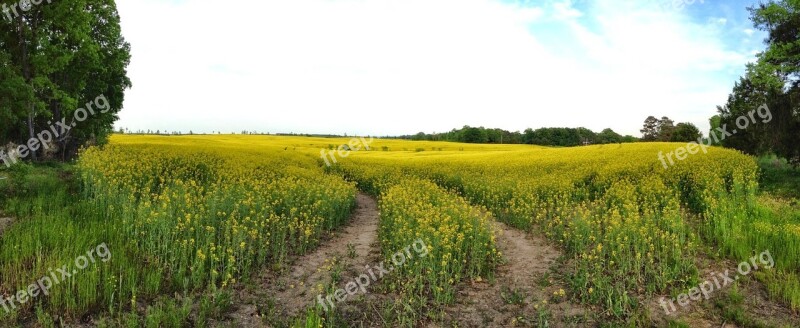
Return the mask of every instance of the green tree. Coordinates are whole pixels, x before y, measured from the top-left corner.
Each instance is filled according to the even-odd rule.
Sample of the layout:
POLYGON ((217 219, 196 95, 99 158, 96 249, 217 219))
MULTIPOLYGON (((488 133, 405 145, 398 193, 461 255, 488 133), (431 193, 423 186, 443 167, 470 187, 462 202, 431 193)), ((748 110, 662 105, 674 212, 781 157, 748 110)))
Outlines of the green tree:
POLYGON ((661 141, 671 141, 675 130, 674 121, 665 116, 658 120, 657 129, 657 139, 661 141))
POLYGON ((578 143, 580 145, 584 145, 597 144, 598 142, 597 138, 597 134, 587 128, 580 127, 574 130, 577 135, 578 143))
MULTIPOLYGON (((64 121, 68 126, 75 126, 59 134, 57 141, 63 159, 75 153, 78 147, 90 141, 102 143, 113 130, 113 124, 122 105, 124 97, 123 91, 131 86, 126 71, 130 57, 128 43, 122 38, 116 6, 114 0, 62 0, 32 5, 28 11, 17 10, 18 15, 7 15, 13 19, 0 19, 0 78, 0 95, 0 116, 10 119, 0 131, 0 141, 11 141, 22 144, 42 131, 50 130, 51 123, 64 121), (108 108, 103 114, 98 110, 83 121, 75 120, 75 112, 80 108, 88 110, 86 104, 103 95, 108 102, 108 108)), ((16 1, 2 0, 3 4, 16 5, 16 1)), ((38 152, 33 152, 31 157, 35 159, 38 152)))
POLYGON ((427 136, 424 132, 420 132, 410 138, 413 140, 418 141, 428 140, 428 134, 427 136))
POLYGON ((791 0, 779 1, 771 0, 750 8, 751 19, 757 29, 767 32, 768 36, 765 41, 767 49, 759 54, 757 62, 746 65, 746 73, 735 85, 725 105, 718 107, 719 117, 719 126, 723 129, 734 130, 738 119, 744 126, 743 116, 749 117, 757 110, 760 121, 751 121, 746 129, 739 126, 736 134, 715 134, 724 146, 738 149, 751 154, 761 154, 767 152, 773 152, 787 158, 795 164, 800 163, 800 128, 800 85, 800 8, 800 1, 791 0), (766 114, 768 110, 770 120, 764 119, 766 114))
POLYGON ((674 127, 674 132, 671 137, 670 141, 677 142, 685 142, 696 141, 702 137, 700 130, 692 123, 679 123, 674 127))
POLYGON ((487 136, 484 130, 479 128, 465 126, 462 132, 461 137, 461 142, 470 143, 486 143, 488 140, 487 136))
POLYGON ((598 139, 598 142, 603 144, 616 143, 620 143, 622 140, 622 136, 615 132, 611 129, 607 128, 603 130, 597 135, 598 139))
MULTIPOLYGON (((709 134, 708 138, 713 145, 719 145, 722 143, 720 141, 722 133, 718 131, 721 127, 721 119, 720 115, 713 115, 709 120, 710 127, 709 134)), ((722 111, 721 106, 717 106, 718 113, 722 111)))
POLYGON ((644 122, 644 126, 640 131, 642 134, 642 141, 655 141, 659 139, 659 129, 658 131, 659 120, 653 116, 648 116, 644 122))

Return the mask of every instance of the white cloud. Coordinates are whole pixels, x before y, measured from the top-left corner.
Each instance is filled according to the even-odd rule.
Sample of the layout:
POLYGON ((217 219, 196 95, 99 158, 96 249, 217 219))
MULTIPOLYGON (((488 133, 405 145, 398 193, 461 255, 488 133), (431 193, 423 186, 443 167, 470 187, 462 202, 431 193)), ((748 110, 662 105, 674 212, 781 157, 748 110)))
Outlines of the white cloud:
POLYGON ((555 18, 560 19, 570 19, 577 18, 583 16, 583 13, 573 7, 571 1, 568 0, 564 2, 558 2, 553 5, 555 18))
POLYGON ((275 132, 394 134, 441 131, 467 124, 516 130, 546 126, 584 126, 598 131, 609 126, 618 132, 636 135, 646 115, 666 115, 676 120, 693 122, 703 127, 717 104, 723 104, 733 82, 728 75, 732 69, 742 70, 750 55, 729 50, 719 39, 720 25, 697 25, 681 14, 639 4, 602 1, 577 9, 570 1, 540 5, 521 5, 488 0, 307 0, 227 1, 193 0, 171 3, 155 0, 118 0, 124 35, 132 45, 133 58, 129 71, 134 87, 127 94, 119 126, 135 129, 238 132, 244 129, 275 132))

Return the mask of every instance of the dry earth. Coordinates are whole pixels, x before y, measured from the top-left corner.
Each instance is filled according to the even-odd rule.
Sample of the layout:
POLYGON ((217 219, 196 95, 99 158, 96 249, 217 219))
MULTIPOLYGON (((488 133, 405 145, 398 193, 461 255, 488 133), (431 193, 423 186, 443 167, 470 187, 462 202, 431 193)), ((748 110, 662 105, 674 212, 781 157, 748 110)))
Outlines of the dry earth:
MULTIPOLYGON (((709 299, 702 298, 698 301, 691 301, 688 306, 682 307, 675 303, 676 311, 669 314, 665 312, 660 302, 662 298, 669 299, 670 295, 662 295, 651 298, 647 303, 652 325, 656 327, 663 327, 668 325, 670 321, 683 322, 691 327, 706 328, 734 328, 740 326, 723 317, 721 313, 721 307, 730 311, 733 305, 729 303, 730 294, 734 291, 734 286, 731 284, 714 290, 709 295, 709 299)), ((765 286, 751 275, 737 280, 738 288, 738 293, 744 297, 741 309, 746 316, 759 321, 756 325, 760 324, 769 327, 800 327, 800 318, 786 305, 770 299, 765 286)), ((731 278, 735 277, 737 262, 725 259, 713 259, 706 255, 701 254, 697 259, 699 268, 702 268, 699 276, 701 280, 711 279, 729 269, 731 278)), ((687 290, 679 290, 680 293, 687 293, 687 290)))
POLYGON ((545 321, 549 327, 580 326, 591 326, 586 317, 587 313, 581 306, 565 301, 566 297, 554 298, 554 294, 561 289, 558 279, 558 267, 557 260, 561 255, 560 251, 551 245, 543 238, 514 229, 500 222, 494 222, 498 249, 502 252, 505 263, 499 267, 492 282, 484 281, 472 281, 462 288, 456 298, 457 303, 447 308, 446 326, 471 327, 511 327, 515 326, 526 327, 535 326, 545 321), (553 303, 555 298, 559 302, 553 303))
MULTIPOLYGON (((584 307, 569 302, 567 297, 554 297, 554 293, 564 288, 560 284, 558 259, 562 254, 543 238, 511 228, 501 222, 494 222, 498 247, 504 258, 504 263, 498 269, 492 281, 485 280, 468 282, 459 286, 456 303, 444 309, 441 320, 423 325, 431 327, 483 327, 536 326, 545 321, 549 327, 585 327, 594 325, 589 312, 584 307)), ((264 271, 258 275, 253 287, 242 290, 237 296, 237 308, 226 321, 215 326, 234 327, 269 327, 268 322, 277 320, 279 325, 285 325, 293 318, 303 316, 306 308, 314 303, 320 293, 318 286, 330 283, 330 270, 338 260, 342 270, 338 289, 366 270, 365 266, 374 265, 382 260, 377 239, 378 218, 379 214, 376 200, 360 192, 357 198, 357 208, 351 220, 340 232, 332 234, 313 252, 295 259, 291 268, 283 272, 264 271)), ((358 327, 391 325, 391 320, 384 317, 387 310, 392 313, 392 295, 375 291, 372 285, 366 295, 358 295, 336 306, 341 320, 358 327)))
MULTIPOLYGON (((375 252, 378 222, 378 210, 376 200, 360 192, 357 196, 357 208, 350 221, 340 232, 334 233, 315 250, 293 261, 293 266, 287 271, 278 273, 265 270, 256 281, 257 290, 240 292, 238 303, 243 304, 230 316, 236 327, 267 327, 261 316, 268 312, 284 320, 304 314, 304 310, 315 302, 319 293, 318 285, 327 285, 330 280, 330 270, 335 260, 343 261, 345 272, 355 272, 373 262, 367 262, 372 258, 370 254, 375 252), (347 254, 354 249, 355 254, 347 254)), ((342 281, 348 281, 348 275, 343 275, 342 281)))

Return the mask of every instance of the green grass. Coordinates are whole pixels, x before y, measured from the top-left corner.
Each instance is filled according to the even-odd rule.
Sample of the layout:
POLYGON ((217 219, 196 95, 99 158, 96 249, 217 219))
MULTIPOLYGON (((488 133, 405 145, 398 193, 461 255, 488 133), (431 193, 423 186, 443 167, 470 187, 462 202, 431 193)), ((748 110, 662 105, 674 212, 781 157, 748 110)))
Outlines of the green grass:
MULTIPOLYGON (((0 295, 12 295, 50 274, 48 268, 74 268, 75 258, 105 242, 113 254, 108 262, 97 261, 53 286, 48 295, 38 297, 23 304, 17 303, 14 311, 6 312, 0 306, 0 326, 13 326, 24 322, 50 328, 54 321, 75 322, 89 314, 106 322, 108 326, 183 327, 190 323, 189 309, 195 309, 198 317, 216 317, 229 310, 220 306, 219 285, 206 278, 194 286, 187 283, 198 271, 182 274, 155 253, 163 243, 147 243, 137 246, 136 242, 146 238, 131 238, 119 209, 126 204, 125 198, 114 197, 107 193, 90 194, 73 164, 19 164, 9 169, 2 169, 0 176, 9 177, 0 181, 0 214, 15 218, 15 224, 6 230, 0 240, 0 295)), ((236 256, 241 262, 252 261, 253 265, 235 273, 237 278, 247 273, 248 269, 260 267, 261 262, 244 256, 236 256)), ((138 217, 135 212, 144 207, 131 204, 131 217, 138 217)), ((174 213, 175 208, 164 204, 163 212, 174 213)), ((300 208, 300 200, 291 205, 300 208)), ((271 229, 276 236, 280 236, 277 229, 271 229)), ((208 204, 209 209, 219 204, 208 204)), ((207 229, 223 230, 214 226, 207 229)), ((265 256, 260 261, 271 260, 265 256)), ((349 216, 349 211, 340 215, 349 216)))
POLYGON ((793 168, 785 159, 781 159, 774 156, 765 156, 758 159, 758 162, 761 169, 760 185, 763 192, 782 198, 789 198, 800 199, 800 168, 793 168))

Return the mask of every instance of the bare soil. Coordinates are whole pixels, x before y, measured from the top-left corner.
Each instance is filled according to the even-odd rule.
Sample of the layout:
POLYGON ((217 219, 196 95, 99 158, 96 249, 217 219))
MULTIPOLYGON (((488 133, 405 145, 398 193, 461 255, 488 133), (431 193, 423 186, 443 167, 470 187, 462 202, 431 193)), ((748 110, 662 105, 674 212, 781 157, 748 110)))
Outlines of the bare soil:
POLYGON ((471 281, 466 284, 456 297, 457 303, 447 308, 445 318, 446 326, 471 327, 522 327, 539 326, 545 322, 548 327, 578 326, 583 327, 592 326, 587 317, 588 312, 581 306, 567 302, 568 296, 555 298, 553 294, 564 288, 560 286, 558 262, 561 252, 541 237, 514 229, 500 222, 494 222, 498 248, 506 262, 498 268, 493 281, 471 281))
MULTIPOLYGON (((440 318, 421 318, 420 326, 437 327, 529 327, 541 325, 544 321, 548 327, 590 327, 595 325, 588 308, 570 302, 568 293, 565 297, 553 296, 560 290, 566 290, 561 281, 560 251, 541 237, 518 230, 499 222, 494 222, 497 244, 505 260, 498 268, 492 280, 470 281, 460 285, 455 304, 442 309, 440 318)), ((295 259, 288 270, 277 272, 265 269, 235 297, 236 310, 223 322, 213 326, 230 327, 267 327, 288 325, 293 318, 302 318, 307 308, 314 305, 320 292, 318 285, 329 285, 334 261, 339 261, 342 271, 336 288, 341 288, 355 277, 365 272, 365 266, 377 264, 382 260, 377 235, 379 213, 376 200, 365 194, 358 194, 357 208, 351 220, 340 232, 332 234, 313 252, 295 259)), ((403 311, 393 305, 394 295, 381 292, 376 282, 365 294, 358 294, 342 303, 337 304, 338 322, 346 326, 369 327, 391 326, 396 311, 403 311)))
MULTIPOLYGON (((320 292, 320 286, 326 286, 330 281, 330 272, 335 261, 347 258, 343 263, 345 272, 354 272, 372 263, 370 254, 375 252, 375 243, 377 239, 378 218, 379 214, 376 200, 360 192, 357 196, 357 207, 350 221, 340 232, 331 234, 316 250, 294 260, 290 269, 283 272, 275 272, 266 270, 258 275, 253 287, 238 294, 238 303, 242 304, 230 317, 237 327, 267 327, 262 317, 266 315, 285 320, 304 315, 304 311, 315 303, 320 292)), ((342 280, 346 282, 349 275, 345 273, 342 280)))
MULTIPOLYGON (((742 304, 736 305, 730 303, 730 295, 735 288, 733 283, 711 292, 709 299, 702 298, 697 301, 692 300, 688 306, 682 307, 675 302, 676 312, 666 313, 660 303, 661 298, 670 299, 670 295, 659 295, 645 302, 651 319, 651 324, 655 327, 665 327, 672 321, 686 324, 691 327, 708 328, 734 328, 742 326, 725 317, 722 310, 734 310, 733 307, 738 307, 746 317, 756 321, 755 325, 771 327, 800 327, 800 316, 784 304, 771 300, 764 285, 751 275, 736 279, 738 291, 744 298, 742 304)), ((735 269, 738 263, 724 259, 713 259, 708 256, 700 254, 697 258, 701 281, 709 279, 718 273, 723 273, 728 269, 731 279, 738 274, 735 269)), ((688 293, 688 290, 680 290, 679 293, 688 293)), ((743 325, 747 328, 751 325, 743 325)))

